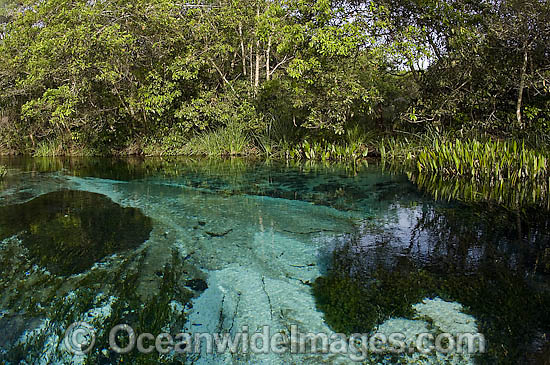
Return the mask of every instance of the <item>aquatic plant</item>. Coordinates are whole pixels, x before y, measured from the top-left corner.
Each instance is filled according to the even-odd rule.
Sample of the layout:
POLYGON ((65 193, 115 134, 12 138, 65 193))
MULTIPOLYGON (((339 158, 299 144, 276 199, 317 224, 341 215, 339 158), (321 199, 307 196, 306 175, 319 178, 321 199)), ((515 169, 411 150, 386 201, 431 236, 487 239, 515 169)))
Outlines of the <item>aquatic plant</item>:
POLYGON ((151 220, 136 208, 123 208, 103 195, 80 191, 59 191, 40 196, 26 203, 0 207, 0 240, 18 234, 24 246, 28 249, 30 257, 40 266, 57 275, 70 275, 83 272, 108 255, 127 249, 136 247, 148 239, 152 228, 151 220))
POLYGON ((313 284, 313 292, 316 298, 318 308, 324 312, 326 321, 333 330, 349 334, 356 333, 368 333, 389 318, 414 318, 414 304, 425 298, 441 297, 445 300, 459 302, 479 321, 480 331, 489 342, 488 352, 479 358, 478 364, 516 364, 526 357, 526 348, 539 328, 543 331, 550 329, 550 315, 539 310, 550 305, 550 293, 543 291, 537 291, 526 285, 524 279, 503 267, 489 268, 482 268, 476 274, 454 273, 448 274, 421 269, 409 271, 379 269, 366 276, 355 276, 343 273, 354 271, 341 265, 337 269, 333 268, 327 275, 319 277, 313 284))
POLYGON ((419 172, 435 173, 445 176, 458 176, 472 178, 478 181, 489 181, 495 183, 507 180, 514 184, 523 180, 532 180, 543 179, 548 176, 548 159, 546 155, 540 152, 527 148, 524 143, 519 143, 515 141, 495 141, 489 140, 482 142, 474 139, 462 141, 458 139, 451 141, 442 141, 434 138, 433 144, 423 148, 416 157, 416 167, 419 172))
POLYGON ((434 279, 424 271, 419 271, 413 275, 382 270, 376 271, 370 276, 368 286, 347 275, 338 273, 334 270, 327 275, 319 277, 313 284, 313 292, 316 297, 318 308, 324 312, 326 321, 334 331, 345 333, 366 333, 385 320, 391 317, 410 317, 414 312, 412 305, 433 294, 432 290, 435 286, 434 279))
POLYGON ((377 143, 377 149, 383 162, 396 162, 401 164, 405 161, 409 161, 413 160, 424 142, 415 136, 410 137, 396 138, 397 137, 383 138, 377 143))
POLYGON ((545 152, 529 148, 524 142, 492 140, 486 136, 475 136, 462 139, 452 138, 448 135, 434 133, 421 136, 383 139, 377 146, 384 164, 388 163, 390 171, 406 172, 411 180, 436 198, 455 199, 471 202, 486 201, 496 203, 511 209, 518 209, 528 205, 534 205, 550 209, 549 193, 550 189, 550 159, 545 152))
POLYGON ((321 161, 355 161, 368 156, 368 147, 364 144, 359 142, 355 143, 346 143, 342 144, 334 143, 330 143, 324 140, 320 142, 310 142, 306 139, 295 148, 288 150, 286 154, 289 159, 321 161))

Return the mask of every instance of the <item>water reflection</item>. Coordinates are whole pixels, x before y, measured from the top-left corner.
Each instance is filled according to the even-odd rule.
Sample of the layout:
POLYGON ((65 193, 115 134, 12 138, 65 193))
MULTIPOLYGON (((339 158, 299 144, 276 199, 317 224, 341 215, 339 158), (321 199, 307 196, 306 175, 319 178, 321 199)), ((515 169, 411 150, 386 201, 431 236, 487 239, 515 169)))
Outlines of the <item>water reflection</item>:
POLYGON ((319 308, 324 311, 328 322, 337 330, 351 333, 369 331, 390 317, 412 316, 411 305, 427 297, 441 297, 447 300, 461 302, 480 322, 481 329, 489 341, 489 353, 478 361, 482 363, 536 363, 549 347, 550 317, 545 309, 550 303, 550 216, 531 211, 528 217, 518 215, 505 209, 489 205, 439 204, 425 202, 421 204, 397 205, 375 221, 366 221, 358 225, 355 233, 336 239, 327 272, 315 282, 314 288, 319 308))
POLYGON ((0 240, 17 234, 28 251, 31 258, 54 274, 59 275, 69 275, 83 272, 108 255, 135 247, 147 240, 152 227, 151 220, 137 209, 121 207, 103 195, 80 191, 63 190, 42 195, 26 203, 0 207, 0 240))
MULTIPOLYGON (((495 363, 535 363, 548 347, 550 335, 550 298, 550 220, 547 213, 528 204, 519 208, 489 195, 482 199, 465 199, 465 192, 443 196, 464 202, 433 200, 438 188, 426 194, 414 185, 429 189, 422 181, 402 173, 387 174, 376 166, 302 164, 239 160, 168 159, 34 159, 0 160, 12 168, 0 188, 0 254, 2 260, 0 286, 8 295, 0 301, 0 330, 8 329, 17 334, 0 344, 0 354, 25 332, 33 329, 36 318, 56 320, 52 328, 61 331, 71 321, 80 320, 91 312, 97 328, 106 328, 122 321, 137 325, 140 330, 153 332, 168 328, 180 331, 189 318, 198 318, 196 330, 240 323, 293 320, 308 330, 329 324, 333 330, 347 332, 368 331, 388 317, 411 315, 411 305, 427 296, 462 302, 489 338, 490 354, 480 362, 495 363), (120 256, 93 270, 86 269, 116 251, 120 256), (27 258, 49 270, 53 275, 34 269, 27 258), (320 311, 315 311, 311 285, 320 311), (58 277, 84 271, 83 275, 58 277)), ((90 363, 137 362, 133 355, 120 356, 95 350, 88 359, 90 363)), ((44 351, 43 343, 53 335, 45 328, 41 343, 24 343, 26 352, 9 354, 11 360, 44 351)), ((65 354, 51 351, 47 355, 69 361, 65 354)), ((141 359, 144 364, 159 360, 152 355, 141 359)), ((105 343, 106 333, 98 333, 98 343, 105 343)), ((507 190, 513 201, 523 198, 507 190)), ((470 191, 468 186, 459 184, 458 190, 470 191)), ((301 363, 299 358, 288 358, 288 362, 301 363)), ((536 194, 531 202, 542 202, 536 194)), ((472 190, 470 196, 476 197, 479 190, 472 190)))
POLYGON ((532 206, 550 211, 550 181, 541 183, 537 182, 499 181, 474 181, 466 179, 455 179, 449 178, 445 179, 440 176, 414 173, 408 173, 409 179, 418 185, 420 189, 425 191, 432 195, 435 199, 456 200, 472 203, 486 202, 495 204, 513 210, 521 210, 526 207, 532 206))

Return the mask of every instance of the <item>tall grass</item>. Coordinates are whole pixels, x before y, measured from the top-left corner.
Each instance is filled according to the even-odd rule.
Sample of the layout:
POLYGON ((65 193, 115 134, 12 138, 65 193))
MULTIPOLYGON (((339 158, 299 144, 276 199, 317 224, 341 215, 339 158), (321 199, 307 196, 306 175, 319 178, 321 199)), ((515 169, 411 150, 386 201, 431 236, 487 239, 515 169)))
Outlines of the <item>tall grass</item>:
POLYGON ((90 157, 99 155, 99 153, 91 148, 86 146, 82 146, 75 143, 69 142, 70 143, 65 142, 61 139, 54 139, 40 142, 32 151, 32 157, 45 157, 68 156, 90 157))
POLYGON ((49 157, 60 156, 64 154, 63 144, 56 140, 51 141, 44 141, 38 144, 38 146, 34 149, 33 154, 32 152, 33 157, 49 157))
POLYGON ((196 136, 189 140, 182 148, 182 154, 187 155, 223 156, 236 156, 245 154, 247 148, 250 144, 249 137, 238 124, 230 124, 217 130, 196 136))

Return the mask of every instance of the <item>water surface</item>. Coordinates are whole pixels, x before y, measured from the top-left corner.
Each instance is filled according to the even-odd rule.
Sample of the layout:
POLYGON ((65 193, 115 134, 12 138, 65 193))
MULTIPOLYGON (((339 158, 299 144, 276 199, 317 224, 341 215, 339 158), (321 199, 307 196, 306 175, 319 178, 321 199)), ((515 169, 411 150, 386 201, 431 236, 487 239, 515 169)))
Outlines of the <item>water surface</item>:
POLYGON ((405 174, 384 172, 377 164, 354 166, 291 164, 237 160, 141 159, 119 160, 91 159, 5 159, 10 174, 0 183, 0 333, 0 360, 12 364, 86 363, 90 364, 147 363, 256 363, 275 364, 300 363, 352 363, 348 355, 312 353, 217 353, 118 354, 109 348, 108 333, 114 325, 128 323, 140 333, 235 333, 246 325, 252 334, 269 324, 271 332, 287 335, 293 325, 305 333, 366 333, 391 329, 413 333, 415 328, 444 332, 468 328, 482 332, 488 340, 488 352, 482 356, 419 354, 369 356, 364 363, 544 363, 548 359, 550 246, 548 214, 540 209, 510 210, 497 204, 438 201, 419 189, 405 174), (88 323, 96 332, 95 346, 85 355, 73 355, 62 347, 66 328, 79 321, 88 323))

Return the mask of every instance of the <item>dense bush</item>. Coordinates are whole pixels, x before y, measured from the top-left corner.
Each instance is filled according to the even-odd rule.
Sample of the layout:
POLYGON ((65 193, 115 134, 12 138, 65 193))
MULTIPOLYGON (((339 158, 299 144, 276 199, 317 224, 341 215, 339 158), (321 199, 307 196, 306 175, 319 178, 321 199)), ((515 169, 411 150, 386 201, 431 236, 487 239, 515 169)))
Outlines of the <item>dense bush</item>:
POLYGON ((341 159, 340 154, 351 160, 365 151, 346 139, 346 133, 356 128, 370 132, 422 134, 434 129, 444 133, 474 129, 505 138, 523 138, 526 133, 542 136, 537 143, 548 143, 550 97, 549 31, 550 5, 544 0, 475 2, 467 0, 410 1, 392 0, 362 2, 317 0, 235 1, 229 0, 176 3, 168 0, 110 1, 29 0, 23 5, 11 0, 0 3, 0 152, 15 151, 39 155, 66 154, 148 153, 235 154, 258 151, 270 155, 288 145, 297 146, 295 156, 307 158, 303 142, 323 144, 312 159, 341 159))

